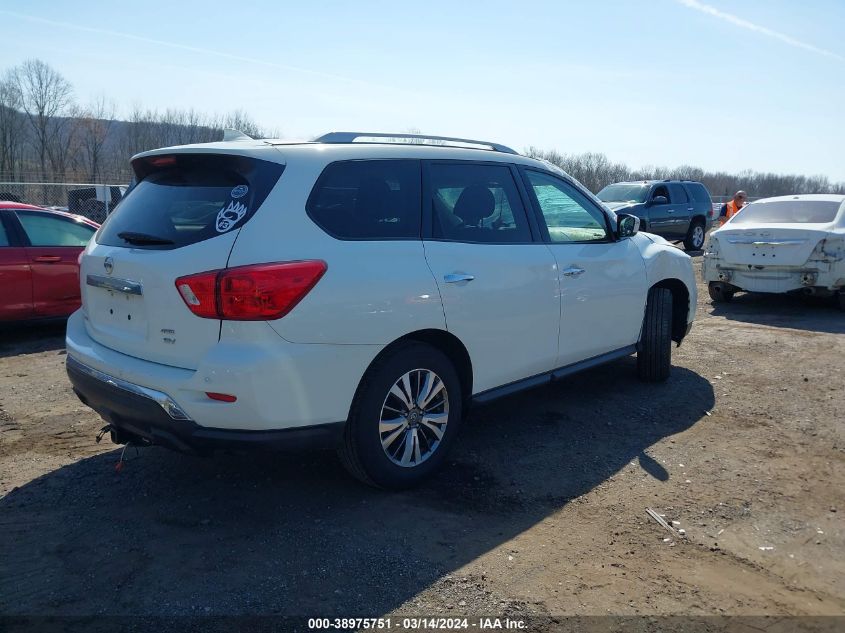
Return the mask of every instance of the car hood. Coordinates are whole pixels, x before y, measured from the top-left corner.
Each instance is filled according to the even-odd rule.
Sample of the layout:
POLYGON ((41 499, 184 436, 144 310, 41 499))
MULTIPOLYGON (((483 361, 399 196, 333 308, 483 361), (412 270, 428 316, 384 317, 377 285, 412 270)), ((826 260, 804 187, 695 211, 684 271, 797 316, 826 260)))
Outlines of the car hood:
POLYGON ((642 203, 630 202, 604 202, 604 205, 610 209, 615 212, 624 212, 627 208, 638 206, 642 203))
POLYGON ((651 233, 643 231, 639 231, 637 235, 642 235, 654 244, 671 246, 670 242, 661 236, 651 233))

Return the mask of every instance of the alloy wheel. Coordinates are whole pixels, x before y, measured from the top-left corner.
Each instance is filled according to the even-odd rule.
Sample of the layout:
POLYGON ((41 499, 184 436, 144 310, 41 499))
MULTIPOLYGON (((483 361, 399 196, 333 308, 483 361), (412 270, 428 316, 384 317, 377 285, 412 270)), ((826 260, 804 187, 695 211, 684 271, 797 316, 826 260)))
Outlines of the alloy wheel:
POLYGON ((382 447, 386 455, 393 463, 402 467, 415 467, 430 458, 438 448, 444 436, 449 418, 449 407, 448 394, 444 381, 434 372, 427 369, 414 369, 402 375, 392 386, 384 400, 380 414, 379 431, 382 447))

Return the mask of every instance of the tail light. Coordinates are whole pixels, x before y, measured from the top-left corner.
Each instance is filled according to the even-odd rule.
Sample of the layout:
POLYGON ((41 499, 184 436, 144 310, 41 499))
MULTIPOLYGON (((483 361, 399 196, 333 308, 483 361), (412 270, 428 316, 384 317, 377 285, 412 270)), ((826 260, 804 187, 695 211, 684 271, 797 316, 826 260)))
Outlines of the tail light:
POLYGON ((273 320, 283 317, 293 309, 316 284, 327 270, 326 263, 322 259, 251 265, 205 272, 178 278, 175 283, 178 291, 189 309, 199 317, 228 320, 273 320))
POLYGON ((822 261, 831 263, 840 261, 845 259, 845 238, 829 236, 821 240, 816 246, 808 259, 814 261, 822 261))
POLYGON ((704 251, 704 255, 708 256, 719 257, 719 239, 715 236, 711 235, 706 246, 704 251))

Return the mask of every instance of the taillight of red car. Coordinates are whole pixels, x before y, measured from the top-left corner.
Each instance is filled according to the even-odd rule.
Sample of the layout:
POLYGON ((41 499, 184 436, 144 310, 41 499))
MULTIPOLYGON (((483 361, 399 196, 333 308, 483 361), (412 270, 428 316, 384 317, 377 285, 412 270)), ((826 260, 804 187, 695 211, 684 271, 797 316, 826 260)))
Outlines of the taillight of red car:
POLYGON ((308 293, 317 283, 327 270, 327 265, 322 259, 250 265, 205 272, 178 278, 175 283, 178 291, 189 309, 199 317, 228 320, 275 320, 288 314, 308 293))

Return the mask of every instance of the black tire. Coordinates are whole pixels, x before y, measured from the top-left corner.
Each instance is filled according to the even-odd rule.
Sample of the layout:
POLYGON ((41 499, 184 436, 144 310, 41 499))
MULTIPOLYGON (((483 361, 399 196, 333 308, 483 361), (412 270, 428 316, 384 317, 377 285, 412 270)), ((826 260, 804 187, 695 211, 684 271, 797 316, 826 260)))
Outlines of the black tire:
POLYGON ((649 291, 641 336, 637 356, 637 368, 639 379, 648 382, 661 382, 668 379, 671 366, 672 302, 672 292, 666 288, 653 288, 649 291))
POLYGON ((363 377, 352 405, 341 445, 337 451, 344 466, 354 477, 371 486, 389 489, 403 489, 417 485, 426 479, 440 466, 446 457, 461 421, 463 396, 457 372, 448 357, 432 346, 417 342, 407 342, 397 346, 376 360, 363 377), (448 401, 448 415, 441 439, 426 459, 416 465, 402 466, 391 461, 382 445, 382 436, 379 428, 382 418, 382 408, 393 386, 405 374, 416 370, 429 370, 438 376, 445 387, 444 401, 448 401))
POLYGON ((694 220, 691 224, 687 235, 683 242, 685 250, 690 251, 698 251, 703 248, 706 236, 705 231, 705 223, 699 218, 694 220))
POLYGON ((725 303, 732 301, 735 291, 729 289, 723 282, 708 282, 708 291, 709 295, 714 302, 720 303, 724 302, 725 303))
POLYGON ((840 289, 837 296, 838 306, 840 310, 845 311, 845 291, 841 290, 840 289))

